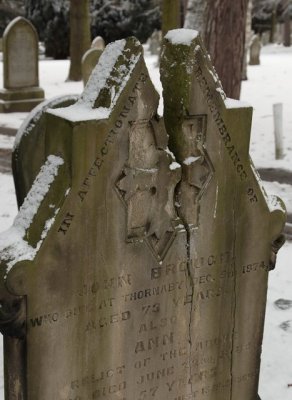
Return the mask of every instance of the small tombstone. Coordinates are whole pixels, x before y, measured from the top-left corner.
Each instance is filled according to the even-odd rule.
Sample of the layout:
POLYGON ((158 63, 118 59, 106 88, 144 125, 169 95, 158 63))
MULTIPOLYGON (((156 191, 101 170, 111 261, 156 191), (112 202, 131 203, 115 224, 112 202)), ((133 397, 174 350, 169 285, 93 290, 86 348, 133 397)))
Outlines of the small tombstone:
POLYGON ((39 87, 38 68, 38 36, 36 31, 32 24, 27 20, 21 17, 17 17, 6 27, 3 37, 3 61, 4 83, 4 89, 0 90, 0 112, 4 112, 29 111, 44 100, 44 91, 39 87))
POLYGON ((283 104, 281 103, 275 103, 277 104, 273 104, 273 112, 274 126, 275 148, 275 158, 278 159, 282 159, 284 158, 284 154, 283 133, 283 104))
POLYGON ((18 130, 15 140, 12 156, 12 167, 16 194, 18 206, 21 206, 35 179, 41 167, 45 162, 45 128, 46 122, 45 113, 48 108, 66 107, 76 102, 79 96, 75 95, 69 95, 67 96, 61 96, 45 101, 37 106, 29 115, 18 130))
POLYGON ((91 48, 94 48, 100 50, 104 50, 105 46, 105 42, 103 38, 100 36, 98 36, 94 38, 91 44, 91 48))
POLYGON ((83 56, 82 59, 82 74, 84 86, 86 85, 93 70, 97 64, 100 57, 103 51, 103 50, 95 48, 90 48, 92 49, 87 50, 83 56))
POLYGON ((179 30, 166 36, 162 62, 166 131, 164 122, 157 114, 159 97, 150 79, 143 57, 143 48, 135 38, 118 41, 106 47, 79 100, 70 107, 46 110, 44 155, 46 160, 27 195, 12 228, 0 237, 1 259, 1 331, 5 334, 6 394, 31 400, 108 399, 218 399, 243 400, 256 398, 268 271, 274 264, 276 251, 280 248, 284 216, 280 201, 273 197, 268 203, 248 156, 251 109, 227 100, 196 31, 179 30), (168 134, 173 154, 168 148, 168 134))
POLYGON ((265 46, 269 44, 270 40, 270 31, 266 31, 262 33, 261 36, 261 41, 263 46, 265 46))
POLYGON ((258 65, 260 64, 260 60, 261 42, 260 38, 258 35, 254 35, 251 40, 250 47, 249 61, 249 65, 258 65))
POLYGON ((277 23, 276 30, 276 43, 278 44, 282 44, 283 42, 283 38, 284 24, 282 23, 277 23))
POLYGON ((161 31, 155 30, 152 34, 149 40, 149 50, 152 55, 159 55, 160 53, 161 43, 162 39, 162 35, 161 31))

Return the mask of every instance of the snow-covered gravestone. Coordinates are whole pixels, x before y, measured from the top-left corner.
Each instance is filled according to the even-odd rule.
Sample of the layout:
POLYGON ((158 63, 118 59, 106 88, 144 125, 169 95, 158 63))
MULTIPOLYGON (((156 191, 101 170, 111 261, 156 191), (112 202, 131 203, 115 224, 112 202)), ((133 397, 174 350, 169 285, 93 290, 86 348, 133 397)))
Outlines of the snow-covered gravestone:
POLYGON ((252 111, 226 100, 209 60, 195 32, 182 30, 167 35, 162 64, 162 80, 164 85, 165 119, 173 153, 168 149, 168 138, 163 121, 157 114, 159 97, 152 84, 144 62, 142 45, 134 38, 115 42, 105 49, 80 99, 70 107, 46 110, 44 154, 46 160, 32 186, 11 229, 0 237, 1 259, 1 298, 0 327, 5 336, 5 382, 8 399, 51 400, 86 400, 93 399, 129 400, 256 399, 260 350, 268 270, 273 266, 285 215, 276 198, 267 202, 248 158, 248 137, 252 111))
POLYGON ((22 17, 17 17, 8 25, 3 35, 3 61, 4 89, 0 89, 0 112, 14 112, 18 111, 23 112, 32 110, 37 105, 44 100, 44 91, 39 87, 38 68, 38 36, 36 30, 29 21, 22 17))
POLYGON ((182 169, 182 179, 175 191, 179 215, 187 231, 188 241, 188 280, 190 287, 187 299, 189 310, 189 335, 190 341, 189 356, 186 363, 186 383, 188 390, 184 387, 177 399, 208 399, 256 400, 258 384, 268 276, 275 263, 275 256, 283 241, 282 231, 285 221, 285 208, 277 197, 267 197, 249 157, 249 146, 252 110, 248 105, 226 98, 220 82, 201 41, 194 30, 169 31, 165 38, 161 62, 161 75, 163 88, 165 125, 170 138, 169 145, 182 169))

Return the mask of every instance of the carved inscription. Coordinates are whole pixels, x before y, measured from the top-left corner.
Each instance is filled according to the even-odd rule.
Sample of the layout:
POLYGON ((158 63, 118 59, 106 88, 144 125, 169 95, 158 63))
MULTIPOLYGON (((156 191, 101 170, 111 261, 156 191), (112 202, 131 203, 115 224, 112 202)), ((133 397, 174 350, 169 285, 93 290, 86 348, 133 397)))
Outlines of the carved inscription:
MULTIPOLYGON (((123 108, 115 122, 114 121, 113 127, 108 133, 101 148, 97 149, 97 155, 90 168, 82 183, 80 188, 77 193, 77 195, 79 202, 83 203, 89 191, 94 179, 100 172, 114 142, 115 142, 116 138, 127 125, 129 121, 128 120, 129 114, 134 105, 136 101, 140 91, 142 90, 141 85, 145 84, 149 78, 145 73, 141 73, 141 74, 132 91, 131 95, 129 95, 123 108)), ((68 220, 65 218, 57 232, 62 232, 65 236, 71 226, 71 222, 67 227, 68 220), (64 226, 64 221, 65 223, 65 229, 64 226)), ((65 215, 74 216, 72 212, 70 211, 65 215)))
POLYGON ((74 215, 68 212, 67 213, 60 226, 58 230, 58 232, 62 232, 65 236, 68 230, 69 229, 74 217, 74 215))
MULTIPOLYGON (((234 166, 234 168, 241 181, 247 181, 248 177, 248 174, 244 164, 235 146, 223 120, 219 110, 217 108, 213 95, 213 93, 204 74, 202 69, 198 62, 197 58, 195 58, 194 63, 195 70, 194 71, 195 76, 205 96, 206 100, 208 106, 212 116, 217 126, 225 147, 234 166)), ((255 194, 255 189, 250 186, 247 190, 247 195, 251 203, 257 202, 258 200, 255 194)), ((201 54, 201 49, 197 50, 197 54, 201 54)))
MULTIPOLYGON (((192 302, 185 293, 187 266, 186 260, 154 266, 149 271, 150 282, 166 282, 144 289, 133 286, 133 274, 126 274, 84 283, 78 293, 79 298, 93 298, 114 289, 115 297, 104 298, 87 306, 74 306, 62 313, 56 312, 30 319, 30 328, 47 326, 74 318, 82 313, 89 315, 84 327, 86 334, 96 335, 105 328, 113 329, 120 324, 128 324, 136 318, 136 303, 141 301, 140 312, 140 322, 136 329, 136 340, 129 349, 133 354, 133 361, 107 368, 98 373, 94 371, 81 377, 74 377, 70 384, 72 394, 68 399, 86 400, 82 393, 87 390, 92 399, 118 399, 131 400, 134 392, 136 399, 146 400, 167 395, 171 399, 195 399, 199 396, 207 399, 210 393, 223 393, 226 388, 230 386, 230 379, 220 380, 217 365, 225 360, 231 361, 232 357, 243 353, 260 354, 261 347, 257 341, 250 338, 241 342, 237 331, 217 336, 197 339, 192 345, 194 354, 190 356, 187 337, 183 340, 176 336, 176 330, 180 323, 179 314, 171 312, 172 306, 167 312, 163 305, 165 301, 181 309, 192 302), (130 371, 135 372, 134 381, 130 383, 127 377, 130 371), (234 342, 232 356, 230 349, 230 341, 234 342), (183 297, 174 294, 183 290, 183 297), (128 305, 128 309, 123 309, 122 304, 128 305), (102 316, 102 310, 107 310, 106 315, 102 316), (173 277, 181 278, 173 282, 173 277), (214 378, 216 383, 211 383, 214 378), (190 367, 192 372, 189 376, 190 367)), ((234 270, 226 267, 236 265, 236 260, 229 251, 204 256, 190 262, 190 267, 203 273, 195 276, 195 284, 203 288, 194 292, 193 309, 195 309, 198 302, 212 300, 227 293, 224 288, 217 287, 217 279, 234 279, 234 270), (212 270, 219 267, 223 270, 215 276, 212 270), (216 290, 209 287, 216 284, 216 290)), ((236 267, 235 273, 243 277, 247 274, 261 270, 267 273, 267 265, 263 262, 255 262, 236 267)), ((257 375, 258 371, 233 377, 233 382, 243 383, 257 375)), ((253 338, 257 338, 256 331, 253 338)))

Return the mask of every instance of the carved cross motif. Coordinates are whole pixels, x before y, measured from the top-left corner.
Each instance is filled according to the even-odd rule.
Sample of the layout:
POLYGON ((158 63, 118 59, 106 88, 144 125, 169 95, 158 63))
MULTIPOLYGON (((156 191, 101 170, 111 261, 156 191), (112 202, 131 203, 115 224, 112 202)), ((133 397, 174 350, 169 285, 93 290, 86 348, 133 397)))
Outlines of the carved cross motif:
POLYGON ((121 176, 116 185, 121 196, 127 208, 127 235, 129 240, 138 240, 145 239, 158 258, 163 258, 175 234, 174 229, 174 224, 177 217, 174 206, 174 190, 181 177, 181 168, 179 164, 175 162, 174 157, 166 148, 167 136, 164 128, 163 121, 151 121, 135 123, 129 133, 129 157, 121 176))
POLYGON ((213 173, 213 167, 206 151, 204 147, 206 127, 206 116, 195 116, 185 120, 183 126, 183 141, 182 139, 183 147, 182 149, 183 159, 179 161, 182 163, 182 181, 179 186, 178 194, 178 198, 181 203, 187 205, 187 207, 180 207, 179 213, 184 222, 190 225, 197 226, 198 222, 198 213, 199 201, 212 177, 213 173))

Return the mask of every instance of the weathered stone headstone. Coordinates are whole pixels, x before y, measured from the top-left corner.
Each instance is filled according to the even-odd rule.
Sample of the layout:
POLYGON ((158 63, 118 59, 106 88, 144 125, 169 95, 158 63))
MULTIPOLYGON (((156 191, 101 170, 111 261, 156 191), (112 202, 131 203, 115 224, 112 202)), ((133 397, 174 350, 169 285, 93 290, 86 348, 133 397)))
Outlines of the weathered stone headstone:
POLYGON ((155 30, 152 34, 149 40, 149 50, 152 55, 159 55, 160 53, 162 39, 162 35, 161 31, 155 30))
POLYGON ((103 50, 95 48, 90 48, 92 49, 87 50, 83 56, 82 59, 82 73, 83 81, 84 85, 86 85, 93 70, 97 64, 100 57, 103 51, 103 50))
POLYGON ((0 90, 0 112, 29 111, 44 100, 44 91, 39 87, 38 70, 38 36, 36 30, 30 22, 22 17, 16 17, 7 27, 3 36, 3 61, 4 83, 4 89, 0 90))
POLYGON ((45 147, 45 132, 46 122, 45 111, 49 108, 65 107, 71 105, 77 101, 78 97, 77 95, 69 95, 67 96, 61 96, 46 101, 38 105, 29 115, 23 123, 17 133, 12 154, 12 166, 16 195, 19 208, 20 207, 29 191, 41 167, 46 162, 45 147))
POLYGON ((166 132, 163 120, 156 115, 159 97, 152 84, 143 58, 143 47, 133 38, 115 42, 105 49, 80 99, 70 107, 47 110, 45 125, 45 162, 22 206, 12 228, 0 237, 1 259, 1 330, 5 334, 6 390, 11 398, 77 400, 99 399, 124 400, 160 399, 239 400, 256 399, 268 271, 273 266, 284 222, 284 212, 278 199, 266 199, 248 156, 251 108, 227 100, 201 42, 194 31, 181 30, 167 34, 162 61, 166 132), (167 132, 170 136, 170 146, 175 155, 169 150, 167 132))
POLYGON ((262 33, 261 36, 261 41, 263 46, 267 45, 268 43, 269 45, 270 39, 270 31, 266 31, 262 33))
POLYGON ((258 65, 260 64, 260 60, 261 42, 260 38, 258 35, 254 35, 251 40, 250 46, 249 61, 249 65, 258 65))
POLYGON ((282 44, 283 42, 283 36, 284 24, 282 23, 277 23, 276 30, 276 43, 278 44, 282 44))
POLYGON ((181 391, 181 398, 252 400, 257 398, 257 392, 266 297, 268 272, 273 267, 276 250, 284 240, 280 234, 285 220, 285 211, 277 197, 267 198, 248 155, 252 110, 248 105, 226 98, 217 75, 198 36, 192 31, 172 31, 166 36, 161 62, 161 76, 164 93, 164 117, 167 131, 170 137, 170 146, 182 168, 182 179, 176 192, 179 214, 188 233, 188 267, 191 289, 188 297, 190 309, 190 347, 188 362, 190 377, 188 388, 181 391))
POLYGON ((104 39, 100 36, 98 36, 94 38, 91 44, 91 48, 95 48, 99 50, 104 50, 105 46, 105 43, 104 39))

